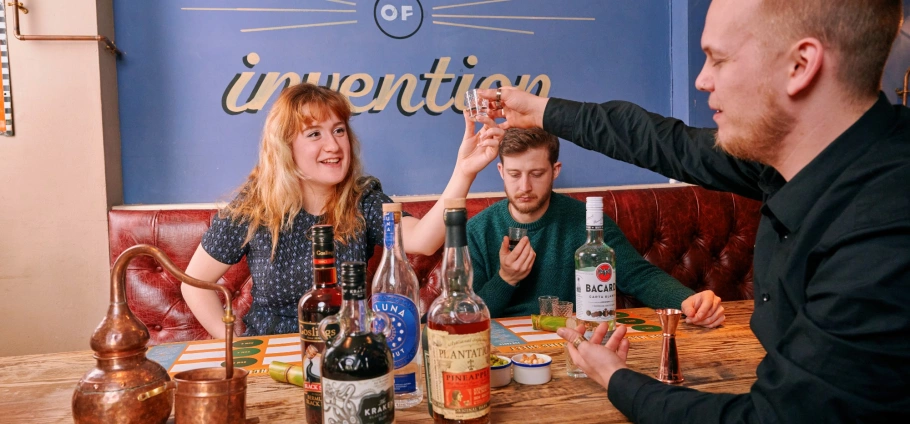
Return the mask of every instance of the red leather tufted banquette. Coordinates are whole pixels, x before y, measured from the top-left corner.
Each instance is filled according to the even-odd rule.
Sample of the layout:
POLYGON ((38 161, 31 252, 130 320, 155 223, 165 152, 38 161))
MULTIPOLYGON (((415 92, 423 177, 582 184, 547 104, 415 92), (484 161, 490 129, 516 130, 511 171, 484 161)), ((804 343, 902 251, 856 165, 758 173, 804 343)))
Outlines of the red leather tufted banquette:
MULTIPOLYGON (((663 188, 623 189, 567 193, 583 202, 586 196, 603 196, 605 212, 614 219, 633 245, 645 258, 697 291, 710 289, 726 300, 752 299, 752 256, 760 203, 734 195, 683 185, 663 188)), ((152 258, 140 257, 131 262, 126 275, 127 295, 130 308, 150 329, 152 344, 209 338, 208 334, 195 319, 182 298, 179 281, 165 271, 152 258)), ((111 264, 125 249, 137 244, 151 244, 160 247, 178 267, 184 270, 216 210, 113 210, 109 214, 111 264)), ((421 283, 421 309, 426 308, 440 292, 440 251, 431 256, 408 255, 421 283)), ((232 267, 219 282, 232 290, 234 311, 241 318, 250 308, 252 282, 245 259, 232 267)), ((433 206, 433 201, 404 202, 404 210, 420 218, 433 206)), ((471 198, 467 202, 469 217, 502 198, 471 198)), ((620 294, 619 308, 642 306, 636 300, 620 294)), ((381 249, 377 248, 368 268, 371 277, 381 255, 381 249)))

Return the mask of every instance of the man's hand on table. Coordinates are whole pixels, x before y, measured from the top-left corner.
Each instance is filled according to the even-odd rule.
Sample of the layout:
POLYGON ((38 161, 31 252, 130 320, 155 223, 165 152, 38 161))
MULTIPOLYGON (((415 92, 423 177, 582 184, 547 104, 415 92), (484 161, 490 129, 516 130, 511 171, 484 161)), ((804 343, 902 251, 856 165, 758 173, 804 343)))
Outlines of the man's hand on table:
POLYGON ((720 305, 722 299, 717 296, 710 290, 705 290, 689 297, 683 301, 681 307, 682 313, 686 315, 686 323, 711 328, 719 326, 725 321, 724 307, 720 305))
POLYGON ((530 245, 529 237, 523 236, 516 246, 510 251, 508 246, 509 242, 509 238, 505 235, 499 252, 500 264, 499 276, 508 284, 515 286, 529 274, 536 257, 536 253, 530 245))
POLYGON ((585 328, 583 323, 574 329, 564 327, 557 330, 558 335, 567 341, 568 351, 574 363, 580 367, 586 374, 590 378, 603 387, 608 388, 610 379, 617 370, 627 368, 626 361, 630 344, 629 340, 624 337, 627 331, 626 327, 622 325, 617 325, 616 330, 604 346, 600 345, 608 330, 608 323, 601 323, 595 331, 590 341, 584 341, 578 344, 577 349, 573 342, 584 334, 585 328))

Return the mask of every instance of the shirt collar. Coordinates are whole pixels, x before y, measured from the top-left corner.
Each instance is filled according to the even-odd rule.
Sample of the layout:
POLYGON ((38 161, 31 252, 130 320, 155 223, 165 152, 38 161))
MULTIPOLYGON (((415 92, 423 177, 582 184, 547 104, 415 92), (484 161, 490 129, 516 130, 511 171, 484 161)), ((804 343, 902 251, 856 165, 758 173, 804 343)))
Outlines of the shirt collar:
POLYGON ((894 109, 885 95, 881 93, 877 102, 856 122, 836 139, 802 169, 788 182, 775 170, 769 166, 761 175, 759 185, 768 196, 761 212, 770 218, 775 229, 779 234, 784 235, 797 231, 810 210, 834 180, 860 156, 870 149, 871 142, 882 138, 892 127, 896 117, 894 109))

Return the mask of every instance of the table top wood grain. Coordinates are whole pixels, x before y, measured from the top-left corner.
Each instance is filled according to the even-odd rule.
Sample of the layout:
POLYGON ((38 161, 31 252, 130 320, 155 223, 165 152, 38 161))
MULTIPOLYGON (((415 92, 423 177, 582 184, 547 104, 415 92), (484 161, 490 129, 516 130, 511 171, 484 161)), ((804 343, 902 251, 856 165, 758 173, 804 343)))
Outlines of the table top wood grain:
MULTIPOLYGON (((678 339, 679 358, 685 381, 682 386, 718 393, 746 393, 755 380, 755 369, 765 353, 748 326, 753 309, 753 301, 724 302, 727 318, 725 324, 716 330, 681 324, 679 332, 686 335, 678 339)), ((60 353, 6 357, 0 358, 0 421, 20 423, 72 423, 71 400, 77 381, 96 364, 90 351, 60 353)), ((547 385, 527 386, 512 381, 508 386, 492 389, 492 421, 496 423, 612 423, 627 422, 626 418, 610 404, 605 390, 589 379, 572 379, 565 374, 565 350, 541 350, 554 358, 552 368, 553 378, 547 385)), ((267 377, 252 377, 248 379, 247 418, 258 417, 262 423, 302 423, 304 414, 303 393, 300 387, 274 381, 267 377)), ((646 375, 655 375, 659 364, 661 341, 657 339, 632 342, 627 366, 646 375)), ((431 423, 425 401, 414 408, 396 411, 397 423, 431 423)), ((631 310, 640 315, 655 313, 647 308, 631 310)))

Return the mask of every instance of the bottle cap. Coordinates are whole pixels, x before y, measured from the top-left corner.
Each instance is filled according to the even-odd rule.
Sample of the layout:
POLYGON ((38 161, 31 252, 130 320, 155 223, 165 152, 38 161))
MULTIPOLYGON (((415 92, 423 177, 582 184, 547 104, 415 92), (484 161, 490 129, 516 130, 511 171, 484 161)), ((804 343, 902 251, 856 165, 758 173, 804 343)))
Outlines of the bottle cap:
POLYGON ((466 209, 466 198, 445 198, 444 201, 444 209, 466 209))
POLYGON ((354 299, 361 300, 365 298, 365 276, 366 264, 363 262, 344 262, 341 266, 341 286, 344 299, 354 299))
POLYGON ((402 204, 400 203, 383 203, 382 207, 382 211, 385 213, 390 212, 401 212, 402 210, 402 204))
POLYGON ((595 209, 603 210, 603 197, 586 197, 586 209, 595 209))
POLYGON ((603 227, 603 197, 586 197, 586 226, 591 227, 603 227))
POLYGON ((333 225, 314 225, 311 229, 312 234, 312 238, 315 243, 323 244, 328 243, 333 243, 334 236, 333 225))

